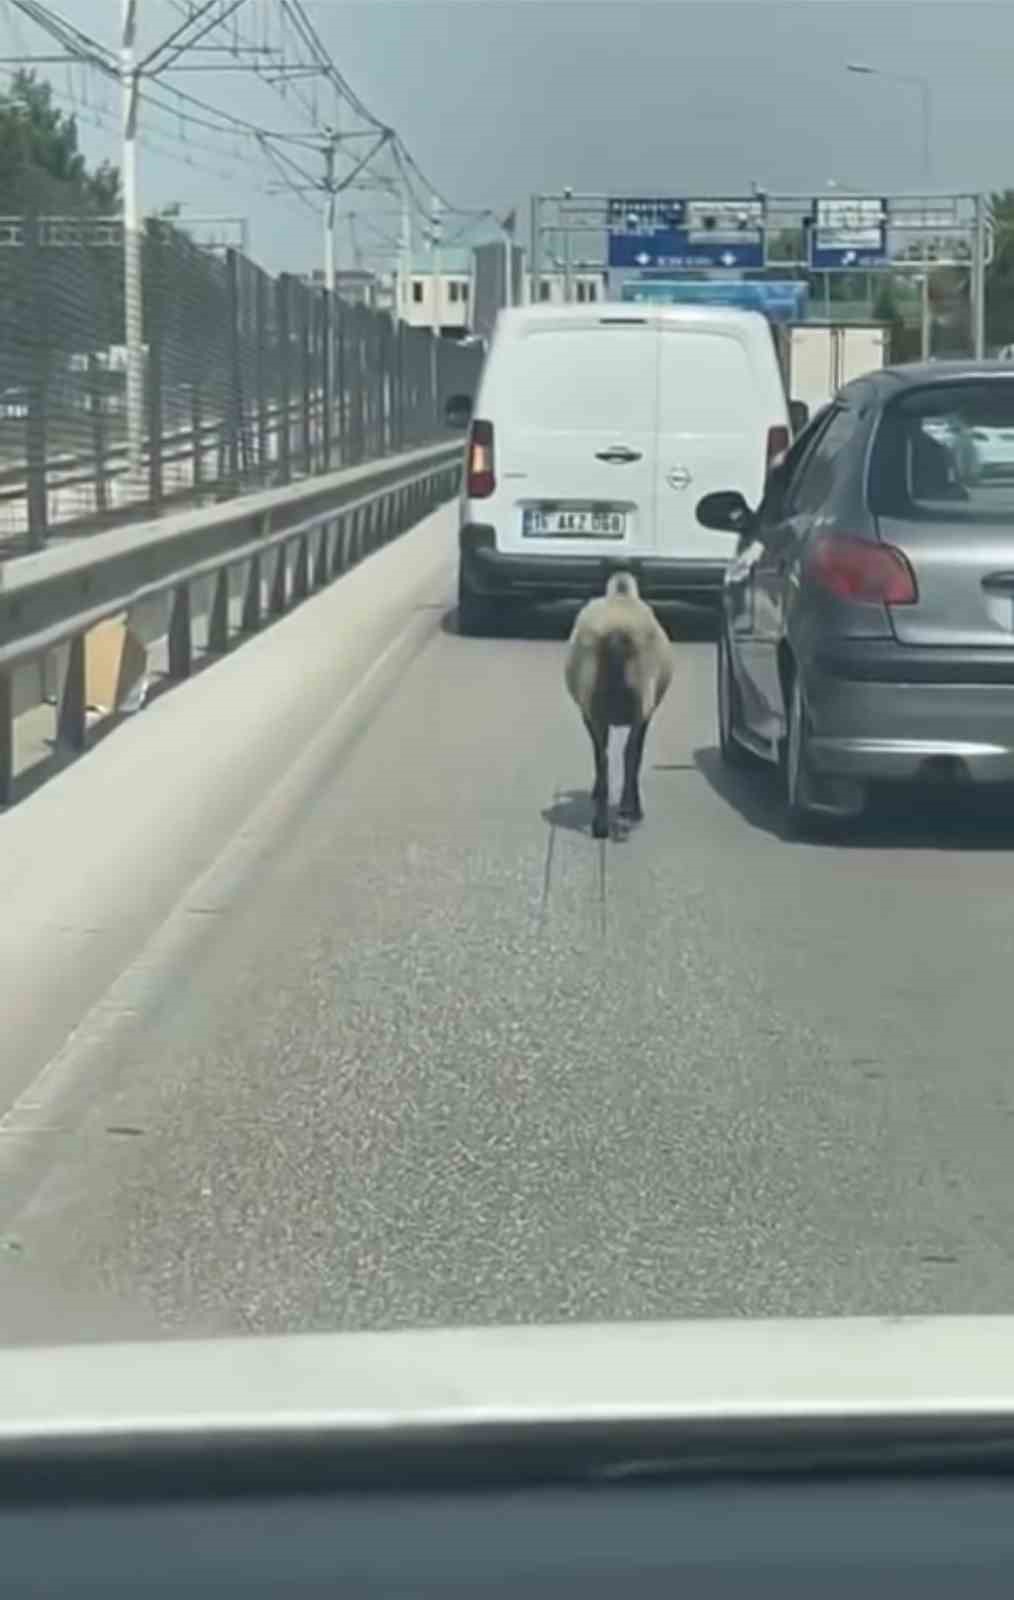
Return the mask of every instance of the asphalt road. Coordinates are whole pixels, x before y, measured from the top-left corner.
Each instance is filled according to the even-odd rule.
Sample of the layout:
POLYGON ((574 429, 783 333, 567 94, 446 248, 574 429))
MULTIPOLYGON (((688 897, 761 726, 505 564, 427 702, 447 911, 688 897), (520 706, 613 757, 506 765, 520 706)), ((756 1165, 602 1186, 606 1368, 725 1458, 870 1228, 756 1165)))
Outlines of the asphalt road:
MULTIPOLYGON (((448 518, 432 531, 438 564, 413 606, 414 645, 379 666, 370 711, 352 719, 275 821, 268 850, 225 865, 190 896, 185 936, 163 940, 114 984, 101 1028, 78 1030, 55 1113, 42 1109, 14 1167, 0 1168, 0 1339, 326 1330, 501 1321, 1014 1310, 1014 1057, 1009 989, 1014 951, 1014 830, 1004 811, 902 798, 841 843, 793 844, 782 837, 774 780, 724 774, 715 747, 713 642, 676 619, 676 675, 645 755, 645 823, 600 845, 589 837, 590 750, 561 681, 566 620, 550 616, 510 637, 478 642, 455 634, 448 518)), ((28 1123, 40 1099, 18 1101, 28 1123)))

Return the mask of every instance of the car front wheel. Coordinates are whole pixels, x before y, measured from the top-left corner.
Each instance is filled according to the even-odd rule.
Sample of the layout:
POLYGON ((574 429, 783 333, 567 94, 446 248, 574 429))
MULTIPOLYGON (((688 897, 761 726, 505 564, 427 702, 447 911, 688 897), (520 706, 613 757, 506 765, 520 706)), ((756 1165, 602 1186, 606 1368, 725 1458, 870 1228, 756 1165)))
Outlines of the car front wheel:
POLYGON ((722 761, 729 766, 741 768, 751 764, 750 755, 735 737, 735 729, 737 725, 741 726, 741 710, 738 687, 732 666, 731 649, 726 628, 723 623, 719 635, 717 657, 717 691, 719 750, 722 761))

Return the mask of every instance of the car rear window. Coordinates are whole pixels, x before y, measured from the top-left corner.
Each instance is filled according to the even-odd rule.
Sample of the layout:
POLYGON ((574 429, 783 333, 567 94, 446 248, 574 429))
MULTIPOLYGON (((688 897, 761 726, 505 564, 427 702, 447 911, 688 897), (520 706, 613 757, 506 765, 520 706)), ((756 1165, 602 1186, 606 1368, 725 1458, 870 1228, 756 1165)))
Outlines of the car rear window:
POLYGON ((619 325, 601 328, 549 329, 531 333, 514 346, 505 381, 510 387, 498 402, 524 426, 535 430, 614 432, 621 438, 629 431, 654 430, 657 375, 657 337, 652 327, 619 325))
POLYGON ((906 394, 887 407, 876 435, 870 475, 871 506, 876 513, 897 519, 981 523, 1010 520, 1014 513, 1014 378, 1003 377, 948 385, 938 384, 906 394))

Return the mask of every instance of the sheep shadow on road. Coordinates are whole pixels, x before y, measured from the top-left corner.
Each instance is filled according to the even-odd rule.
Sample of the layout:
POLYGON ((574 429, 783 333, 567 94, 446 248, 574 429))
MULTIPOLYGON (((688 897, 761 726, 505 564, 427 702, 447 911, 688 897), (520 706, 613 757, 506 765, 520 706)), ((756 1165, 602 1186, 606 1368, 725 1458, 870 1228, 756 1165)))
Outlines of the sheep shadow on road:
MULTIPOLYGON (((587 836, 590 840, 593 808, 589 789, 575 789, 559 792, 551 804, 543 809, 541 813, 543 820, 552 827, 556 827, 587 836)), ((625 843, 636 825, 619 817, 615 806, 610 807, 610 840, 615 843, 625 843)))

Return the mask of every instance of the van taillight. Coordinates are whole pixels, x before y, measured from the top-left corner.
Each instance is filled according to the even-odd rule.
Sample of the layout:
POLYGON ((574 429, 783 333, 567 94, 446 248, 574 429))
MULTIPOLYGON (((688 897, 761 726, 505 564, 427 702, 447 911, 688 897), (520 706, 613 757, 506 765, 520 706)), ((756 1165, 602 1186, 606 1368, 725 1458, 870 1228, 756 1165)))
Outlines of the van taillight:
POLYGON ((769 427, 767 438, 767 465, 769 469, 783 453, 788 450, 790 443, 790 433, 788 428, 781 425, 769 427))
POLYGON ((487 498, 493 494, 496 486, 494 466, 493 435, 493 424, 484 420, 473 420, 470 431, 467 464, 466 492, 469 498, 487 498))
POLYGON ((902 553, 893 547, 849 535, 825 534, 814 539, 807 556, 806 567, 810 579, 840 599, 857 603, 870 603, 894 606, 916 604, 918 597, 916 581, 910 565, 902 553))

